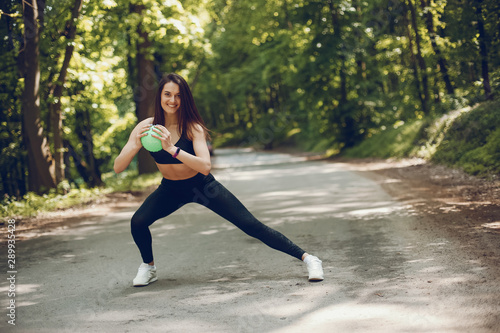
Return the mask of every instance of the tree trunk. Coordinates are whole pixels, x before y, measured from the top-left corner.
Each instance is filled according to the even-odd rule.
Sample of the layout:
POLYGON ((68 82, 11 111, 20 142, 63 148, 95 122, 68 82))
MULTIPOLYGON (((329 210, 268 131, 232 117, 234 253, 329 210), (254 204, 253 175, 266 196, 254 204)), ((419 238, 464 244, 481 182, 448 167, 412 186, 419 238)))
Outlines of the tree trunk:
POLYGON ((101 173, 99 169, 99 163, 94 154, 93 150, 92 125, 91 127, 90 113, 87 108, 84 113, 85 119, 83 123, 84 125, 84 129, 82 134, 85 136, 86 148, 85 154, 84 156, 87 162, 88 166, 88 172, 90 176, 90 180, 89 185, 93 187, 103 185, 103 182, 101 178, 101 173))
MULTIPOLYGON (((421 52, 420 33, 419 35, 418 28, 417 17, 415 8, 413 5, 412 0, 408 0, 408 7, 410 11, 411 21, 415 35, 416 57, 417 63, 420 70, 420 74, 422 86, 421 94, 422 108, 424 113, 427 114, 429 113, 429 93, 428 80, 427 67, 424 59, 421 52)), ((409 28, 409 33, 411 36, 411 31, 409 28)))
POLYGON ((410 61, 411 67, 413 71, 415 83, 415 87, 417 92, 417 95, 420 101, 422 106, 425 105, 425 101, 423 98, 423 96, 417 62, 414 51, 413 42, 413 38, 411 32, 411 27, 406 14, 403 15, 404 25, 407 29, 408 43, 408 47, 410 54, 410 61))
POLYGON ((40 84, 39 51, 39 35, 37 18, 38 16, 38 8, 36 0, 27 0, 23 2, 23 12, 25 29, 24 32, 24 38, 25 48, 23 53, 24 57, 24 88, 22 102, 23 126, 23 136, 25 140, 28 153, 29 190, 41 193, 51 188, 56 188, 54 162, 43 129, 40 118, 40 100, 39 96, 40 84))
POLYGON ((53 99, 55 102, 49 106, 51 117, 51 125, 53 133, 55 168, 56 183, 61 182, 64 178, 64 149, 62 135, 61 99, 63 92, 63 86, 65 82, 68 68, 74 49, 73 41, 76 33, 76 21, 79 15, 82 5, 83 0, 74 0, 74 5, 71 17, 66 23, 65 35, 67 44, 63 63, 58 78, 51 92, 53 99))
MULTIPOLYGON (((345 60, 346 62, 345 56, 342 49, 339 57, 341 62, 341 66, 339 76, 340 74, 340 103, 347 103, 347 78, 345 66, 345 60)), ((333 0, 329 0, 328 2, 331 15, 332 22, 334 29, 334 39, 340 42, 341 38, 340 20, 337 8, 335 8, 333 0)))
POLYGON ((69 142, 70 141, 65 140, 64 145, 66 149, 73 159, 78 171, 86 183, 91 187, 100 186, 103 184, 98 166, 98 162, 95 158, 93 150, 93 142, 89 109, 85 108, 84 110, 76 110, 75 114, 76 128, 75 128, 78 139, 82 146, 76 151, 69 142))
MULTIPOLYGON (((155 72, 153 57, 151 53, 151 43, 147 31, 145 31, 143 25, 139 24, 137 28, 139 39, 137 42, 137 56, 136 54, 138 87, 135 93, 136 107, 136 115, 139 122, 149 117, 153 116, 153 108, 157 83, 155 72)), ((139 174, 154 173, 157 169, 153 159, 145 149, 140 149, 138 156, 138 168, 139 174)), ((141 15, 144 9, 144 5, 131 5, 131 11, 141 15)))
POLYGON ((433 18, 432 13, 428 7, 428 0, 421 0, 421 6, 424 11, 427 10, 426 15, 426 23, 429 36, 433 50, 437 58, 437 60, 442 77, 445 84, 446 90, 448 94, 453 95, 454 93, 454 88, 450 79, 448 72, 448 68, 446 60, 442 54, 440 49, 436 41, 436 33, 434 29, 433 18))
POLYGON ((488 49, 487 44, 488 38, 487 33, 484 27, 484 23, 482 11, 482 0, 476 0, 476 6, 477 26, 479 37, 478 36, 479 43, 481 62, 481 70, 483 81, 483 87, 485 94, 485 98, 488 100, 493 98, 490 82, 489 75, 488 49))

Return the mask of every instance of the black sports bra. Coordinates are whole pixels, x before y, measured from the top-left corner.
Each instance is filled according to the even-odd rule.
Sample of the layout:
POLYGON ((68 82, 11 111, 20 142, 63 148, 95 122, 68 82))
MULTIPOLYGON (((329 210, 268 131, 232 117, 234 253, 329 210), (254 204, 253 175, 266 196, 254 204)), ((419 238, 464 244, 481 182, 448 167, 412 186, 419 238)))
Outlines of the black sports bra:
MULTIPOLYGON (((156 163, 161 164, 181 164, 182 162, 178 159, 171 157, 173 156, 163 149, 157 152, 150 152, 156 163)), ((190 154, 195 155, 193 146, 193 142, 183 135, 182 135, 180 139, 174 145, 184 151, 190 154)))

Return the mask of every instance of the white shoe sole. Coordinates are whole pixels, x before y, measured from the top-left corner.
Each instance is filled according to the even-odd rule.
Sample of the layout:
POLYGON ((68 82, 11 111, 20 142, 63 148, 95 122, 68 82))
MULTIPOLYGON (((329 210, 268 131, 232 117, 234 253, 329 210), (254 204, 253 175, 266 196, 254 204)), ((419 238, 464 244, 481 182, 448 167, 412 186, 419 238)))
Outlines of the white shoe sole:
POLYGON ((134 282, 133 286, 136 287, 141 287, 146 286, 158 280, 157 276, 156 278, 155 276, 152 280, 147 283, 143 284, 135 284, 134 282))
POLYGON ((309 281, 312 282, 317 282, 322 281, 325 279, 322 277, 313 277, 309 278, 309 281))

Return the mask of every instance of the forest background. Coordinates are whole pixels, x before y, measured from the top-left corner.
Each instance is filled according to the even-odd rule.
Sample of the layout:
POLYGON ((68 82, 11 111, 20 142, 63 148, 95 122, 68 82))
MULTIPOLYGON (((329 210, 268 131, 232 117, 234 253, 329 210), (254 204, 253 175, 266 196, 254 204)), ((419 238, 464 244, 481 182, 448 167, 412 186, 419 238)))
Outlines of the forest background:
POLYGON ((112 164, 136 123, 150 115, 158 80, 164 73, 177 72, 186 78, 192 88, 198 108, 210 129, 215 146, 250 146, 267 149, 283 146, 293 146, 303 150, 324 152, 325 156, 376 157, 417 157, 459 167, 472 174, 491 177, 500 174, 500 104, 496 93, 500 85, 500 3, 495 0, 186 0, 22 0, 3 0, 0 4, 0 123, 0 191, 2 195, 2 216, 32 213, 49 206, 60 207, 62 197, 78 200, 112 190, 129 188, 138 181, 147 184, 147 175, 157 171, 153 161, 143 149, 126 173, 117 175, 112 172, 112 164))

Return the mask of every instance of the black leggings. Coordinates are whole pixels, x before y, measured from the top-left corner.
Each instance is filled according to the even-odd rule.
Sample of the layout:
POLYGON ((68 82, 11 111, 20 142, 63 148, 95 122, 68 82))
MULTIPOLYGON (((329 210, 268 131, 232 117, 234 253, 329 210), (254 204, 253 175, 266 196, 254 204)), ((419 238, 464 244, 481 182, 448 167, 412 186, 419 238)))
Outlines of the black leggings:
POLYGON ((193 202, 201 204, 231 222, 247 234, 260 240, 271 248, 281 251, 301 260, 304 251, 279 232, 263 224, 254 217, 239 200, 211 175, 205 176, 199 173, 191 179, 173 181, 164 178, 159 186, 144 202, 131 219, 131 230, 133 238, 139 249, 144 263, 149 263, 153 261, 152 238, 149 226, 159 219, 169 215, 184 205, 193 202))

